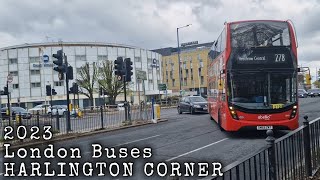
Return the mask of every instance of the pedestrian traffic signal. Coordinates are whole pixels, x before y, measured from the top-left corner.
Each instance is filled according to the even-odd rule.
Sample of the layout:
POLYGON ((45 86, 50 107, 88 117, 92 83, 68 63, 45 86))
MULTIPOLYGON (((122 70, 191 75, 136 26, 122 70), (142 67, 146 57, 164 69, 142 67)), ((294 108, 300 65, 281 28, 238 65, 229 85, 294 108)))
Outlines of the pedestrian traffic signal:
POLYGON ((55 89, 52 89, 51 93, 52 92, 51 94, 53 95, 57 95, 57 91, 56 93, 55 89))
POLYGON ((123 68, 123 59, 122 57, 118 57, 117 60, 114 61, 114 67, 115 75, 118 76, 122 76, 124 75, 123 68))
POLYGON ((130 58, 125 58, 125 77, 126 75, 125 81, 127 82, 131 82, 131 77, 133 74, 132 70, 133 70, 132 64, 133 64, 130 58))

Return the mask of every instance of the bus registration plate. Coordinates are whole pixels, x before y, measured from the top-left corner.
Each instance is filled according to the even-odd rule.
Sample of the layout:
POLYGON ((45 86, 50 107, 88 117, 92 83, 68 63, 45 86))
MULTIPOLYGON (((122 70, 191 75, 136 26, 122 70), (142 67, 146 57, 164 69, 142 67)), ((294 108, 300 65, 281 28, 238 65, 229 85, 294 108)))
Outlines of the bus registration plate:
POLYGON ((272 130, 273 128, 273 126, 257 126, 257 130, 272 130))

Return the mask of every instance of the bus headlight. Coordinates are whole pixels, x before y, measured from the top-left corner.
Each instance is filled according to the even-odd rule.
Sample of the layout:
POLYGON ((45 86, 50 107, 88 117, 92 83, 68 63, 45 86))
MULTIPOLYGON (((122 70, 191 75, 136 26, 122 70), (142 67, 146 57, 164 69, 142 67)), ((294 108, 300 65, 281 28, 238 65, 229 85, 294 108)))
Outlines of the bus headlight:
POLYGON ((230 106, 229 107, 229 108, 231 115, 233 118, 234 119, 239 120, 239 119, 235 110, 234 107, 230 106))
POLYGON ((297 107, 298 106, 294 105, 290 116, 290 119, 292 119, 296 116, 297 112, 297 107))

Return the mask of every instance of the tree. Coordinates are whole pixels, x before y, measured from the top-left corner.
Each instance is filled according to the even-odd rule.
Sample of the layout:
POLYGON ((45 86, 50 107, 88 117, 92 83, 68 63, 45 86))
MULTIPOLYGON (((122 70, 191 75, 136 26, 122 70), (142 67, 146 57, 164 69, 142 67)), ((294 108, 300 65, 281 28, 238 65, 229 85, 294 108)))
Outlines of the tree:
POLYGON ((110 104, 115 104, 116 97, 121 93, 123 92, 123 83, 122 81, 118 81, 117 77, 113 74, 114 66, 111 61, 107 61, 109 60, 102 62, 101 66, 98 68, 99 73, 98 82, 99 86, 105 91, 106 95, 108 95, 109 96, 110 104))
POLYGON ((89 98, 89 106, 92 106, 93 104, 93 94, 95 91, 95 85, 97 82, 98 71, 97 67, 95 63, 92 64, 92 69, 90 69, 90 67, 89 63, 86 63, 86 64, 82 66, 78 72, 77 71, 78 75, 76 81, 79 87, 79 93, 83 94, 89 98), (91 72, 92 70, 92 74, 91 72))
POLYGON ((312 83, 316 86, 314 87, 320 88, 320 81, 317 80, 312 83))

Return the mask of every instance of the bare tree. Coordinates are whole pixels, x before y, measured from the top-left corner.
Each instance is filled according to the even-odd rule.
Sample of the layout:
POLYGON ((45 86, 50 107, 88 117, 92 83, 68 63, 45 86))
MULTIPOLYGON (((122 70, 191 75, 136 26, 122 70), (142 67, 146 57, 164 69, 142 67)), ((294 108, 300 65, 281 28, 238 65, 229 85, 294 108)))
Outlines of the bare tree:
POLYGON ((123 92, 123 82, 118 80, 114 73, 113 74, 114 66, 111 61, 107 61, 109 60, 105 61, 104 61, 98 69, 99 69, 99 74, 98 83, 101 88, 105 91, 106 95, 108 95, 109 96, 110 104, 115 104, 116 97, 121 93, 123 92))
POLYGON ((93 94, 95 91, 95 84, 97 83, 98 71, 97 67, 95 63, 92 64, 92 69, 90 69, 90 67, 89 63, 85 63, 87 64, 83 65, 77 73, 78 73, 78 77, 76 80, 79 86, 79 93, 83 94, 89 98, 89 106, 92 106, 93 104, 93 94))

